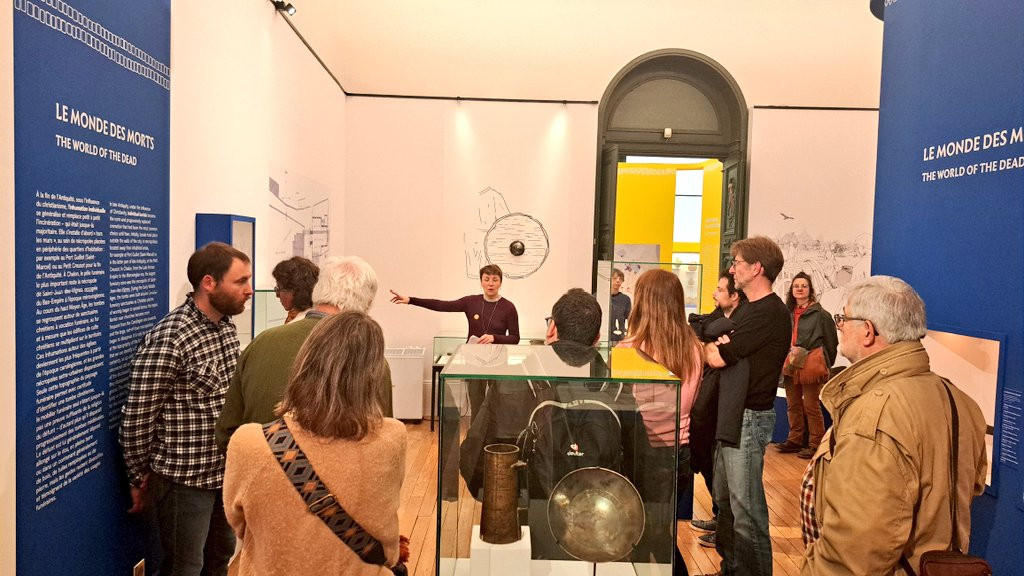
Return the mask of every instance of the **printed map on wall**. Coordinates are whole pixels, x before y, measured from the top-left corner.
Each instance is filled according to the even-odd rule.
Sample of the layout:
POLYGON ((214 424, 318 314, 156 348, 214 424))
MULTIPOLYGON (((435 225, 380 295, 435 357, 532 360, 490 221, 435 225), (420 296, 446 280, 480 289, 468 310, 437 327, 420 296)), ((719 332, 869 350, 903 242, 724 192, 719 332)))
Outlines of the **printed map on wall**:
POLYGON ((794 275, 801 271, 809 273, 822 306, 831 313, 841 312, 848 286, 870 275, 872 242, 874 179, 877 143, 877 111, 853 110, 755 109, 752 120, 748 236, 765 235, 776 241, 784 251, 785 265, 773 288, 784 298, 794 275))
POLYGON ((292 171, 272 166, 268 184, 268 194, 269 212, 263 233, 269 242, 270 256, 269 262, 275 263, 293 256, 303 256, 318 264, 328 251, 330 226, 329 209, 330 188, 326 185, 292 171))

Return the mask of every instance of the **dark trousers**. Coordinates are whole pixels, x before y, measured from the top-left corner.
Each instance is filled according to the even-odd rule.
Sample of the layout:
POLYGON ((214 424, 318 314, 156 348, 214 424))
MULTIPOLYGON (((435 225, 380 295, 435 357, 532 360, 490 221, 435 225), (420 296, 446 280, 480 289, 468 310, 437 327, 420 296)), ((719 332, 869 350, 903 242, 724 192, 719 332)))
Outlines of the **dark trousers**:
MULTIPOLYGON (((641 471, 638 489, 645 501, 646 528, 637 548, 639 563, 650 562, 666 563, 670 560, 666 555, 670 546, 674 557, 673 576, 688 574, 684 560, 679 551, 675 536, 677 498, 692 481, 692 473, 690 465, 690 450, 688 445, 680 445, 676 454, 671 453, 676 449, 669 447, 651 447, 645 438, 638 442, 636 467, 641 471), (677 467, 673 470, 674 456, 678 458, 677 467)), ((639 434, 644 434, 642 425, 639 434)))
POLYGON ((225 517, 222 490, 209 490, 190 487, 170 480, 153 473, 150 479, 153 486, 163 558, 160 571, 161 576, 226 576, 228 563, 235 550, 235 536, 225 517))

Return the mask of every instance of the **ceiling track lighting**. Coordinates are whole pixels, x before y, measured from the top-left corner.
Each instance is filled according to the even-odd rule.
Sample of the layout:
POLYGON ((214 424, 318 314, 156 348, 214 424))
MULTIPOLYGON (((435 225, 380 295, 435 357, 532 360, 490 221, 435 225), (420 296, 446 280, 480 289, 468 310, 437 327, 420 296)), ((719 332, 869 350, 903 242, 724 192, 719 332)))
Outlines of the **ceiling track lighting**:
POLYGON ((273 3, 277 11, 286 13, 290 16, 296 14, 296 9, 294 5, 290 3, 287 3, 282 0, 273 0, 273 3))

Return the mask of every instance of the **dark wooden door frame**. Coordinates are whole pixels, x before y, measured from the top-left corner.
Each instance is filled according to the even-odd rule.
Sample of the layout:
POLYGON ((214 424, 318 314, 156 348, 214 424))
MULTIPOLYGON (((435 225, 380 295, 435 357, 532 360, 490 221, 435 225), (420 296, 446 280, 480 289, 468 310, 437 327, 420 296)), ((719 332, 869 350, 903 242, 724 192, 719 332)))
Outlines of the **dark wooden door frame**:
POLYGON ((747 208, 747 152, 748 112, 745 100, 737 82, 725 68, 711 58, 693 51, 678 49, 665 49, 644 54, 626 65, 610 82, 600 102, 596 166, 595 204, 592 278, 596 289, 598 260, 612 260, 615 216, 615 178, 614 165, 629 155, 642 155, 716 158, 723 162, 723 175, 729 174, 735 169, 736 223, 733 233, 725 234, 727 179, 723 177, 723 221, 720 265, 725 264, 731 243, 746 236, 747 208), (690 126, 658 126, 654 125, 610 126, 611 121, 620 104, 635 90, 648 82, 660 80, 678 81, 698 90, 705 96, 713 109, 719 128, 718 132, 690 126), (673 128, 672 138, 664 139, 663 128, 673 128))

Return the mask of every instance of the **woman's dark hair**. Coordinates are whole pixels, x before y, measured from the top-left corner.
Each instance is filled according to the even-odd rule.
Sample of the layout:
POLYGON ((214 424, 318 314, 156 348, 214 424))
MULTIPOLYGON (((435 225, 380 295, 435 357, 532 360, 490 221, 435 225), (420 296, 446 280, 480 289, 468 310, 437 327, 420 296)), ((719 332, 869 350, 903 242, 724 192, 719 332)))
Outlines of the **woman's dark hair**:
POLYGON ((292 292, 293 301, 293 309, 301 312, 312 307, 312 292, 319 275, 319 269, 315 263, 303 257, 295 256, 289 259, 279 262, 272 271, 272 275, 277 283, 278 288, 292 292))
POLYGON ((482 280, 484 275, 489 275, 498 276, 499 278, 503 278, 503 273, 499 266, 492 264, 488 264, 481 268, 479 272, 479 275, 482 280))
POLYGON ((797 305, 796 300, 793 295, 793 282, 799 279, 804 279, 807 281, 809 288, 809 302, 817 302, 816 294, 811 276, 805 272, 801 271, 792 278, 787 294, 786 303, 790 311, 793 311, 797 305))

